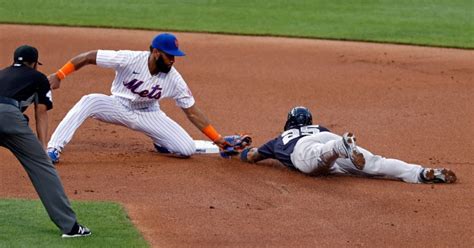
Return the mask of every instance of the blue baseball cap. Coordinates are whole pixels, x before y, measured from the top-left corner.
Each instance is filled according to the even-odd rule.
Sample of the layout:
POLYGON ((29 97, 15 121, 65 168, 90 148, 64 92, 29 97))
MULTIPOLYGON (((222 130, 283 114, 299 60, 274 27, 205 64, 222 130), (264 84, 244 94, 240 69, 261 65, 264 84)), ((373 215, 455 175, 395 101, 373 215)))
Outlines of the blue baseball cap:
POLYGON ((163 33, 158 35, 153 39, 151 46, 166 53, 167 54, 175 56, 185 56, 185 53, 179 49, 179 46, 177 38, 172 34, 167 33, 163 33))

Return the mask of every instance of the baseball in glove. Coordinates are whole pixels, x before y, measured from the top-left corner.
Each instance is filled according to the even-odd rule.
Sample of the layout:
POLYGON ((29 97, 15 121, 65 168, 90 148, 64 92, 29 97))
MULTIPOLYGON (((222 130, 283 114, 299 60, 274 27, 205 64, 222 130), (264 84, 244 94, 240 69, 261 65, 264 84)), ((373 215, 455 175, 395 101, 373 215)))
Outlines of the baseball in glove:
POLYGON ((220 153, 221 157, 226 158, 231 158, 231 157, 239 154, 245 148, 250 146, 252 142, 252 138, 248 135, 232 135, 228 136, 225 136, 224 139, 228 144, 227 146, 222 149, 221 149, 220 153))

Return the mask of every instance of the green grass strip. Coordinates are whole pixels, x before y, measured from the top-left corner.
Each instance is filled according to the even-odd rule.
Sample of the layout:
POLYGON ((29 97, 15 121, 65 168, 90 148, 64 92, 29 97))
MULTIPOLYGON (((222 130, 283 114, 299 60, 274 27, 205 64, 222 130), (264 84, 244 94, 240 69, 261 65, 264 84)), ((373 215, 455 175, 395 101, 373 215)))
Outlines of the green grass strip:
POLYGON ((358 0, 351 1, 341 0, 195 0, 180 1, 158 0, 124 0, 118 1, 102 0, 0 0, 0 22, 57 25, 127 28, 220 33, 237 34, 303 37, 384 42, 467 48, 474 48, 474 2, 470 0, 358 0))
POLYGON ((39 200, 2 199, 0 202, 0 247, 46 247, 50 248, 57 247, 149 247, 147 243, 131 223, 120 204, 109 202, 73 202, 72 204, 80 222, 84 224, 92 230, 92 235, 88 237, 65 239, 60 237, 61 233, 59 229, 51 222, 43 206, 39 200))

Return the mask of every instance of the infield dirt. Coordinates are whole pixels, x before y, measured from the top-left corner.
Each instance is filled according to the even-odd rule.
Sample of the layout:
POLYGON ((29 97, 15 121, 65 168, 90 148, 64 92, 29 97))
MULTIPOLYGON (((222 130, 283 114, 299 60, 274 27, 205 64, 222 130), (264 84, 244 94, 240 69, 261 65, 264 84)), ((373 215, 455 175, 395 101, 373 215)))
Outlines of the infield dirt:
MULTIPOLYGON (((69 196, 74 200, 109 200, 123 203, 132 221, 153 247, 473 247, 474 166, 474 51, 381 44, 283 38, 251 37, 186 33, 175 33, 187 57, 177 58, 175 65, 189 85, 199 106, 209 117, 216 128, 225 135, 249 131, 254 137, 254 144, 259 145, 278 134, 282 129, 288 109, 299 104, 312 109, 314 121, 340 133, 351 131, 356 134, 360 145, 377 154, 431 167, 449 167, 458 174, 458 183, 451 185, 409 184, 397 181, 335 176, 320 178, 308 177, 282 167, 277 162, 267 162, 258 166, 222 159, 218 156, 197 155, 189 159, 170 158, 155 153, 151 142, 146 136, 124 128, 89 119, 80 127, 62 155, 62 161, 57 167, 69 196)), ((147 50, 151 39, 159 32, 145 31, 11 25, 0 25, 0 64, 2 68, 10 65, 14 48, 25 43, 35 46, 40 50, 41 71, 48 75, 58 69, 69 59, 82 52, 98 49, 147 50)), ((50 134, 70 108, 84 95, 90 93, 108 94, 114 74, 113 70, 89 66, 69 76, 54 93, 54 108, 50 113, 50 134)), ((0 148, 0 197, 38 198, 22 167, 10 152, 0 148)), ((164 100, 161 108, 185 128, 195 139, 207 139, 186 118, 171 100, 164 100)))

